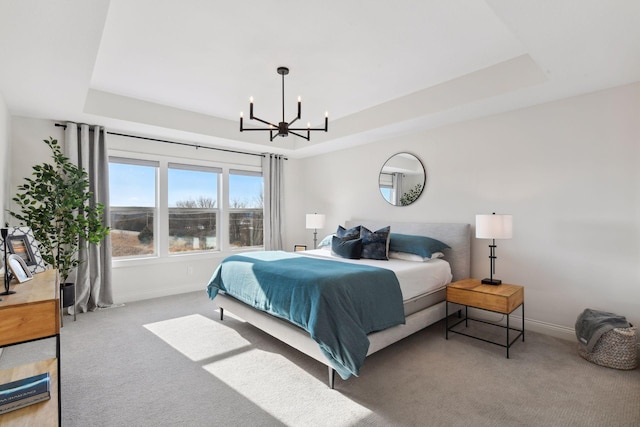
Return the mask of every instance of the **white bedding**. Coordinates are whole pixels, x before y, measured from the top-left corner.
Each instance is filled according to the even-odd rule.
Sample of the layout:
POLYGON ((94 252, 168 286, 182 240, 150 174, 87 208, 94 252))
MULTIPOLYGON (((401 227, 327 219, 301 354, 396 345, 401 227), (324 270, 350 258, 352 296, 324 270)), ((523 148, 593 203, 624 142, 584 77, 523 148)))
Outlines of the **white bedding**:
POLYGON ((427 294, 431 292, 442 288, 452 281, 452 277, 451 267, 448 262, 442 259, 436 259, 425 262, 418 262, 395 259, 383 260, 362 259, 354 260, 342 258, 332 254, 330 250, 326 249, 306 250, 296 254, 317 257, 326 258, 338 261, 369 265, 394 271, 399 281, 404 301, 407 301, 420 295, 427 294))

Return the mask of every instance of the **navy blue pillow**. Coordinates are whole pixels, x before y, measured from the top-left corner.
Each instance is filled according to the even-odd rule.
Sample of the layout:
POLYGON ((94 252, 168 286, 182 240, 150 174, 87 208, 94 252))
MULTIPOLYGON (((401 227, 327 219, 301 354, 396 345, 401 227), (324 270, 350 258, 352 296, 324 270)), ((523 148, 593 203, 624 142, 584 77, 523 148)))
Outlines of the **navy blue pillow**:
POLYGON ((432 254, 436 252, 441 252, 445 249, 451 248, 448 245, 438 240, 424 236, 410 235, 391 233, 389 250, 395 252, 403 252, 415 254, 428 258, 431 258, 432 254))
POLYGON ((333 253, 343 258, 354 259, 360 259, 362 251, 362 239, 346 239, 334 236, 333 236, 331 245, 333 253))
POLYGON ((346 229, 340 225, 339 224, 336 234, 337 237, 342 238, 349 240, 360 238, 361 228, 361 226, 351 227, 353 228, 347 229, 346 229))
POLYGON ((362 240, 362 258, 382 260, 388 260, 390 230, 390 226, 385 227, 374 232, 370 231, 366 227, 362 226, 360 236, 362 240))

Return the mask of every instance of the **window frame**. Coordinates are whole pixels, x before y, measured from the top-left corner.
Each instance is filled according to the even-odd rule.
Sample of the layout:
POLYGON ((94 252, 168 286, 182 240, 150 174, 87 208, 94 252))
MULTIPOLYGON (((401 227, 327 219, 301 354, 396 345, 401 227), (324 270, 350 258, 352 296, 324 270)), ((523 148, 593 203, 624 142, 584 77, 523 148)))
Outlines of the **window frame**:
POLYGON ((108 155, 108 161, 109 165, 112 163, 127 164, 131 165, 153 167, 155 168, 154 179, 154 188, 155 192, 154 197, 154 210, 153 229, 154 241, 153 245, 154 249, 154 253, 150 254, 118 257, 111 257, 115 260, 131 260, 154 259, 159 256, 159 239, 158 239, 160 227, 159 221, 160 217, 159 195, 160 165, 158 161, 130 156, 126 157, 113 155, 108 155))
POLYGON ((176 262, 187 257, 191 259, 203 259, 220 258, 234 252, 245 251, 263 250, 264 246, 256 246, 236 248, 231 247, 229 241, 229 177, 230 171, 243 171, 249 174, 262 176, 262 168, 258 166, 227 162, 197 159, 182 156, 178 158, 165 154, 155 154, 143 153, 118 149, 110 149, 108 153, 109 161, 113 158, 122 158, 134 161, 158 162, 156 193, 156 203, 157 217, 154 221, 157 251, 155 256, 150 255, 112 258, 112 267, 132 266, 140 264, 147 264, 167 262, 176 262), (221 169, 218 179, 218 208, 219 216, 217 220, 217 249, 173 253, 169 252, 168 167, 170 163, 203 168, 207 169, 216 168, 221 169))

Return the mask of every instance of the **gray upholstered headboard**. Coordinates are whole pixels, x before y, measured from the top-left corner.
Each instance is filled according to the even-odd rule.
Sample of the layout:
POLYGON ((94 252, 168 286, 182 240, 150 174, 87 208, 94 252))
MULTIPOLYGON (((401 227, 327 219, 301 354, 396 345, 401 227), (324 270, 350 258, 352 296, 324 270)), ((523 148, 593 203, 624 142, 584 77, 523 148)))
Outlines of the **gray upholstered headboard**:
POLYGON ((418 235, 432 237, 445 243, 452 248, 445 250, 445 259, 450 263, 454 281, 470 277, 471 262, 470 257, 471 233, 469 224, 459 223, 430 223, 408 222, 388 222, 377 220, 350 220, 345 223, 345 228, 350 228, 358 225, 362 225, 373 231, 387 226, 391 226, 391 232, 396 233, 418 235))

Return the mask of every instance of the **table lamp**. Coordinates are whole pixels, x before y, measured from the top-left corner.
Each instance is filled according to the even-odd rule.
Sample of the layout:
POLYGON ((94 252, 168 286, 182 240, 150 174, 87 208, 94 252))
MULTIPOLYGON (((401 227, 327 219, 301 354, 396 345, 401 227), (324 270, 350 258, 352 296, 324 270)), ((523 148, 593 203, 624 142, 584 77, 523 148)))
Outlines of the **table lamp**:
POLYGON ((476 238, 481 239, 492 239, 492 244, 489 245, 490 251, 489 260, 490 258, 490 277, 481 280, 481 284, 497 285, 501 285, 501 280, 492 278, 495 273, 495 258, 496 260, 495 250, 496 246, 495 239, 508 239, 512 238, 512 215, 498 214, 492 214, 484 214, 476 215, 476 238))
POLYGON ((306 214, 306 229, 314 229, 314 250, 317 246, 317 229, 322 229, 325 224, 325 214, 320 214, 315 213, 311 214, 306 214))

